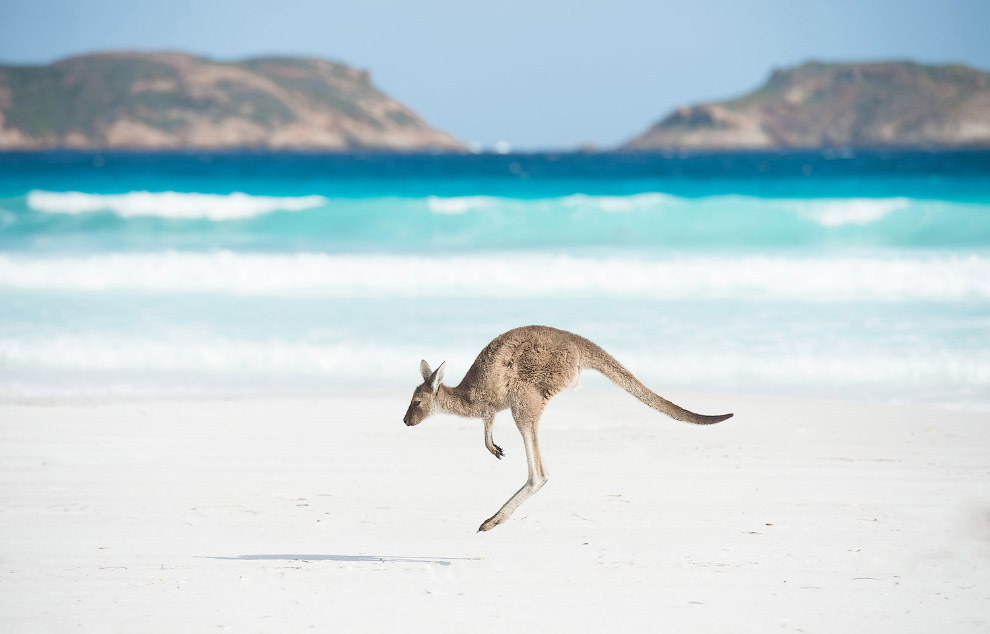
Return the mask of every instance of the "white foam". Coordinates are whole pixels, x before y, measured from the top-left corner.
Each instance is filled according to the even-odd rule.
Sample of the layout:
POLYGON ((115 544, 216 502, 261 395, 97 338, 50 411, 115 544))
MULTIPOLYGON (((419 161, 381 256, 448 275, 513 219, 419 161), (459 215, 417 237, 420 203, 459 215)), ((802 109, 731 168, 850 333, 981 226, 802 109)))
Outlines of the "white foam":
MULTIPOLYGON (((555 209, 600 211, 606 213, 628 213, 674 208, 685 210, 743 206, 782 210, 793 213, 827 228, 849 225, 865 225, 882 219, 893 213, 911 207, 913 200, 905 198, 767 199, 735 195, 714 196, 692 199, 654 192, 618 196, 577 194, 554 198, 524 199, 481 195, 448 197, 426 196, 425 202, 429 212, 440 215, 460 215, 475 211, 495 209, 513 211, 551 211, 555 209)), ((75 214, 109 211, 123 217, 157 217, 183 219, 233 220, 253 217, 277 211, 299 211, 326 206, 331 201, 320 195, 290 197, 256 196, 243 193, 219 194, 135 191, 123 194, 98 194, 33 190, 27 194, 27 205, 33 210, 46 213, 75 214)))
POLYGON ((675 196, 659 193, 644 193, 619 196, 575 194, 557 198, 546 198, 526 199, 486 196, 445 197, 431 196, 427 197, 427 204, 430 211, 435 214, 448 215, 462 214, 472 211, 497 208, 504 210, 531 210, 548 211, 560 206, 566 209, 587 209, 609 213, 639 211, 653 209, 683 200, 675 196))
POLYGON ((0 288, 75 291, 132 291, 156 293, 211 293, 345 297, 574 297, 620 296, 681 299, 706 299, 828 301, 985 301, 990 299, 990 257, 978 254, 937 254, 810 257, 754 255, 685 256, 653 259, 629 257, 590 258, 536 253, 495 253, 441 257, 388 255, 334 255, 318 253, 275 254, 218 251, 39 256, 0 253, 0 288))
POLYGON ((661 383, 674 384, 713 381, 721 385, 740 385, 813 386, 820 387, 857 386, 861 388, 877 385, 922 387, 945 386, 980 388, 990 397, 990 361, 980 350, 964 353, 939 349, 913 350, 909 353, 877 349, 853 344, 826 349, 824 344, 815 345, 811 350, 794 351, 795 342, 783 342, 756 355, 752 350, 725 351, 712 349, 698 355, 695 350, 665 350, 659 363, 655 353, 638 351, 627 353, 620 351, 613 353, 627 366, 636 368, 661 383))
POLYGON ((572 208, 594 208, 609 213, 638 211, 653 209, 684 200, 680 198, 666 194, 650 192, 623 196, 611 196, 576 194, 564 197, 562 201, 565 207, 572 208))
MULTIPOLYGON (((346 342, 315 342, 286 339, 244 339, 190 332, 148 335, 63 332, 46 336, 20 337, 0 336, 0 394, 43 389, 50 391, 109 390, 138 388, 152 391, 198 391, 209 385, 222 391, 226 385, 266 391, 285 386, 300 389, 326 386, 329 381, 359 381, 411 386, 418 381, 415 361, 422 356, 423 346, 377 340, 350 340, 346 342)), ((786 344, 769 350, 709 349, 666 347, 663 354, 609 344, 609 351, 648 384, 668 387, 705 385, 707 389, 791 389, 852 397, 882 398, 882 394, 899 395, 912 394, 921 399, 942 393, 962 396, 965 409, 990 399, 990 361, 978 350, 966 353, 929 349, 906 355, 900 351, 829 349, 791 351, 786 344)), ((445 346, 443 352, 450 367, 466 370, 478 350, 445 346)), ((605 384, 605 380, 592 373, 587 377, 590 384, 605 384)))
POLYGON ((0 367, 47 368, 62 370, 97 371, 135 370, 165 372, 193 371, 206 374, 256 374, 341 375, 357 372, 362 376, 401 371, 403 375, 416 376, 413 361, 420 352, 393 345, 314 344, 306 341, 233 339, 216 336, 205 338, 186 333, 174 336, 151 336, 92 334, 81 333, 31 338, 0 337, 0 367))
POLYGON ((427 206, 431 213, 443 215, 457 215, 472 211, 490 208, 497 205, 503 200, 507 201, 512 199, 500 199, 495 197, 483 196, 447 197, 429 196, 427 199, 427 206))
POLYGON ((836 227, 848 225, 865 225, 882 219, 897 211, 909 208, 911 201, 907 197, 876 199, 862 198, 822 199, 798 200, 786 201, 782 204, 795 210, 800 215, 824 227, 836 227))
POLYGON ((93 194, 78 192, 56 192, 33 190, 27 194, 27 204, 33 210, 46 213, 79 214, 103 211, 110 211, 122 217, 158 217, 180 219, 207 219, 217 221, 249 218, 277 211, 299 211, 327 205, 328 199, 315 195, 295 197, 254 196, 238 192, 227 194, 216 194, 136 191, 123 194, 93 194))
POLYGON ((735 208, 777 210, 796 214, 825 228, 839 227, 849 225, 864 225, 881 220, 894 213, 911 207, 913 201, 907 197, 878 198, 773 199, 738 195, 719 195, 692 199, 656 192, 646 192, 619 196, 605 195, 573 194, 557 198, 523 199, 487 196, 444 197, 430 196, 426 199, 429 210, 434 214, 453 215, 486 209, 525 211, 549 211, 555 209, 598 211, 608 213, 625 213, 673 209, 684 211, 699 210, 722 210, 735 208))

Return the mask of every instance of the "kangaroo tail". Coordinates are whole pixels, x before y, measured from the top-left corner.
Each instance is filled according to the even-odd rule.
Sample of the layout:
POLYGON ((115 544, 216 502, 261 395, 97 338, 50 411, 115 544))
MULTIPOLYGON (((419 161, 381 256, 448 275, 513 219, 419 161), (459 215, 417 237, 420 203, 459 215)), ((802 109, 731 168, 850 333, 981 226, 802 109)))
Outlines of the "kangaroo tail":
POLYGON ((594 369, 652 408, 676 420, 701 425, 715 424, 732 417, 732 413, 720 415, 702 415, 687 410, 663 398, 645 386, 629 371, 603 349, 589 340, 578 337, 581 341, 580 367, 594 369))

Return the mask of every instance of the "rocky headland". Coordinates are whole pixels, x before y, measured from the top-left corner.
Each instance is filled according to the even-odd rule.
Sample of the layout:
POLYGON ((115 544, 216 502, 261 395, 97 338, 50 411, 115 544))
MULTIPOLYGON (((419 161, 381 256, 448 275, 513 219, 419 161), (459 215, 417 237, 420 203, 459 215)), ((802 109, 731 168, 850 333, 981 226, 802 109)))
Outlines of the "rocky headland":
POLYGON ((338 63, 317 59, 278 57, 259 58, 227 63, 181 53, 116 52, 72 57, 44 66, 0 66, 0 150, 63 148, 96 149, 111 148, 151 150, 193 148, 214 149, 241 148, 343 151, 363 149, 398 151, 462 151, 464 146, 448 134, 431 128, 409 108, 376 90, 368 73, 338 63))
POLYGON ((766 83, 750 94, 728 101, 704 103, 679 108, 621 147, 626 150, 650 150, 676 148, 736 149, 848 147, 990 147, 990 73, 959 65, 935 66, 906 62, 874 63, 832 63, 809 62, 798 67, 774 71, 766 83))

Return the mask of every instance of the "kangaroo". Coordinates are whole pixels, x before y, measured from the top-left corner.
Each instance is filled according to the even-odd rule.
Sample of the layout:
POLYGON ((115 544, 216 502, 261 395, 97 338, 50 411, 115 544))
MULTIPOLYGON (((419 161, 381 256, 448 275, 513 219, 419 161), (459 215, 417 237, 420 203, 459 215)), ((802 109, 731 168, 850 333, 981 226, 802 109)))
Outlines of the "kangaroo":
POLYGON ((541 488, 548 479, 539 448, 538 425, 547 402, 558 393, 576 384, 580 371, 587 368, 596 370, 649 406, 677 420, 702 425, 714 424, 730 418, 733 414, 706 416, 688 411, 654 393, 603 349, 591 341, 578 335, 551 327, 534 325, 513 329, 495 338, 480 353, 458 386, 450 387, 442 384, 445 362, 433 371, 425 360, 420 362, 420 370, 424 382, 416 388, 403 421, 407 426, 415 426, 434 413, 442 412, 468 417, 480 417, 484 423, 485 447, 499 460, 505 454, 493 441, 494 414, 509 408, 523 440, 528 464, 528 480, 496 513, 481 524, 479 532, 490 530, 506 521, 519 506, 541 488))

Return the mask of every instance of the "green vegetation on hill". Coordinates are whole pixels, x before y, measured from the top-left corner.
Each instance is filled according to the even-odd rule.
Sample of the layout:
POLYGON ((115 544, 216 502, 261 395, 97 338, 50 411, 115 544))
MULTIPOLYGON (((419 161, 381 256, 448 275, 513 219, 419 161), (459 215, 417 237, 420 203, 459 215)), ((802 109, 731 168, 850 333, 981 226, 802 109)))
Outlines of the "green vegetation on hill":
POLYGON ((178 53, 108 53, 70 58, 45 66, 0 66, 0 149, 58 147, 128 147, 132 148, 233 147, 304 148, 340 150, 366 148, 405 150, 461 150, 461 144, 448 135, 430 128, 414 112, 375 89, 368 74, 341 64, 315 59, 285 58, 258 58, 230 64, 178 53))
POLYGON ((774 71, 766 82, 750 94, 722 102, 706 103, 679 108, 625 145, 625 149, 693 148, 856 147, 990 146, 990 74, 960 65, 932 66, 909 62, 871 63, 855 64, 810 62, 795 68, 774 71))

